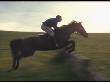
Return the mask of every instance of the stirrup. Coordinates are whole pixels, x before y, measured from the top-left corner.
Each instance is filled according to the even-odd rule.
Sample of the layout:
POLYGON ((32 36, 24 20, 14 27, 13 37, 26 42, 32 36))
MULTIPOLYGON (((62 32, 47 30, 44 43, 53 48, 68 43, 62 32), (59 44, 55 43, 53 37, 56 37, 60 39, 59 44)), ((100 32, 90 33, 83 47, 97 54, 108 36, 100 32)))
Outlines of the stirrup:
POLYGON ((59 46, 56 42, 56 47, 59 48, 59 46))

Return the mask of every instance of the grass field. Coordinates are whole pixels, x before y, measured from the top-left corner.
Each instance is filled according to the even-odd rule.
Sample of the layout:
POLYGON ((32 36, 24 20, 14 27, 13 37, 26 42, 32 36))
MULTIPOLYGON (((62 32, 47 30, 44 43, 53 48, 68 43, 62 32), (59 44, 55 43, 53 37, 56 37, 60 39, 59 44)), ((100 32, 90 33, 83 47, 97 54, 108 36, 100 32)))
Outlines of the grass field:
MULTIPOLYGON (((39 51, 35 52, 34 56, 23 59, 20 62, 20 66, 18 70, 16 71, 10 72, 10 73, 6 71, 10 68, 10 67, 12 59, 11 58, 11 54, 9 44, 10 41, 14 39, 20 38, 24 38, 38 35, 36 33, 32 33, 12 32, 8 32, 0 31, 0 81, 5 80, 9 80, 13 81, 14 80, 29 80, 44 81, 42 80, 48 81, 52 80, 53 81, 67 81, 78 80, 78 79, 72 72, 72 70, 70 64, 67 62, 62 63, 56 62, 54 61, 57 56, 57 50, 51 51, 39 51)), ((110 58, 110 34, 108 33, 89 33, 89 37, 87 38, 83 38, 82 36, 76 35, 72 36, 73 39, 75 39, 76 45, 76 52, 81 54, 82 55, 86 56, 91 59, 92 62, 95 70, 99 72, 100 72, 105 75, 109 78, 110 78, 110 58)))

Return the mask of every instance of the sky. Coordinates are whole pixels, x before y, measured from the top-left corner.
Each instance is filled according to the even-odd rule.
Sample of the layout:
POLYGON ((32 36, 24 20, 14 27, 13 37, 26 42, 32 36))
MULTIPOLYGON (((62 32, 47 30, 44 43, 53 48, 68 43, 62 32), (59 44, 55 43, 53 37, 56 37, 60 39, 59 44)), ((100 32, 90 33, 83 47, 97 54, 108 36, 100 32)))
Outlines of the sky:
POLYGON ((32 32, 42 32, 41 27, 42 22, 49 18, 53 18, 57 15, 61 15, 62 17, 62 21, 58 23, 58 27, 59 26, 65 25, 69 23, 73 20, 80 22, 82 22, 82 24, 85 29, 88 33, 110 33, 110 1, 74 1, 0 1, 0 30, 11 31, 15 31, 32 32))

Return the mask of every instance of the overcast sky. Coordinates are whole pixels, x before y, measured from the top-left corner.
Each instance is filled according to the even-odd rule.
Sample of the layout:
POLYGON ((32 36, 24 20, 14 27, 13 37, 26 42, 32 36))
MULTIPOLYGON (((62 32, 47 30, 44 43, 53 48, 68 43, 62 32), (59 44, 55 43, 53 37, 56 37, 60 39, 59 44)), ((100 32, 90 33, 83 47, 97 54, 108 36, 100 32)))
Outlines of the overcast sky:
POLYGON ((60 26, 64 24, 67 24, 73 20, 80 21, 82 21, 82 24, 87 32, 110 32, 110 2, 105 2, 87 1, 89 2, 85 1, 50 1, 15 1, 1 1, 0 4, 0 30, 4 30, 21 31, 28 31, 33 32, 42 31, 40 27, 43 21, 44 21, 49 18, 54 17, 59 14, 60 15, 61 15, 63 19, 61 23, 58 24, 58 26, 60 26))

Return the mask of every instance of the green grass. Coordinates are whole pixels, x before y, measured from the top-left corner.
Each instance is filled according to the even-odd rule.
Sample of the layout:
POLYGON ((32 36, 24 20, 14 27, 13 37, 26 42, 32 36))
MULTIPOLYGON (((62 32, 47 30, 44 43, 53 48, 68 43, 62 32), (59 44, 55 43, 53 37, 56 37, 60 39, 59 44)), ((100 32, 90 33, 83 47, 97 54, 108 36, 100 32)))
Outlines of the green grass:
POLYGON ((109 81, 110 79, 110 68, 109 70, 110 66, 110 33, 91 33, 88 38, 83 38, 79 36, 75 36, 76 40, 75 38, 76 44, 76 52, 80 53, 82 55, 86 56, 91 59, 93 65, 95 70, 102 73, 103 74, 108 77, 109 81))
POLYGON ((10 49, 9 44, 11 40, 18 38, 24 38, 32 36, 37 36, 37 33, 25 33, 9 32, 5 32, 1 31, 0 33, 0 80, 3 81, 14 81, 12 80, 21 81, 21 80, 24 81, 31 80, 36 81, 34 80, 39 81, 51 81, 49 80, 56 81, 64 81, 79 80, 75 78, 72 78, 76 76, 72 73, 71 65, 67 62, 57 62, 58 52, 57 54, 56 50, 52 51, 39 51, 35 52, 34 56, 29 57, 25 58, 20 61, 20 66, 18 70, 11 72, 6 72, 10 69, 12 61, 10 49), (5 50, 1 50, 2 49, 7 49, 5 50))
MULTIPOLYGON (((24 80, 48 81, 52 80, 53 81, 65 81, 80 80, 76 77, 75 76, 73 72, 72 74, 72 69, 70 64, 67 62, 63 62, 63 63, 59 61, 59 62, 56 60, 58 56, 57 52, 56 50, 52 51, 39 51, 35 52, 34 56, 29 57, 25 58, 20 61, 20 66, 18 70, 11 72, 7 72, 7 71, 10 67, 12 61, 10 49, 9 44, 10 41, 14 39, 20 38, 24 38, 32 36, 37 36, 37 33, 33 33, 13 32, 8 32, 0 31, 0 78, 1 81, 8 80, 12 81, 15 80, 19 80, 26 81, 24 80), (1 50, 2 49, 8 49, 6 50, 1 50)), ((73 39, 75 39, 76 45, 76 52, 82 55, 86 56, 91 59, 92 62, 95 70, 102 73, 108 77, 109 79, 110 77, 110 42, 110 34, 105 33, 89 33, 89 37, 87 38, 83 38, 82 36, 76 35, 72 36, 73 39)))

